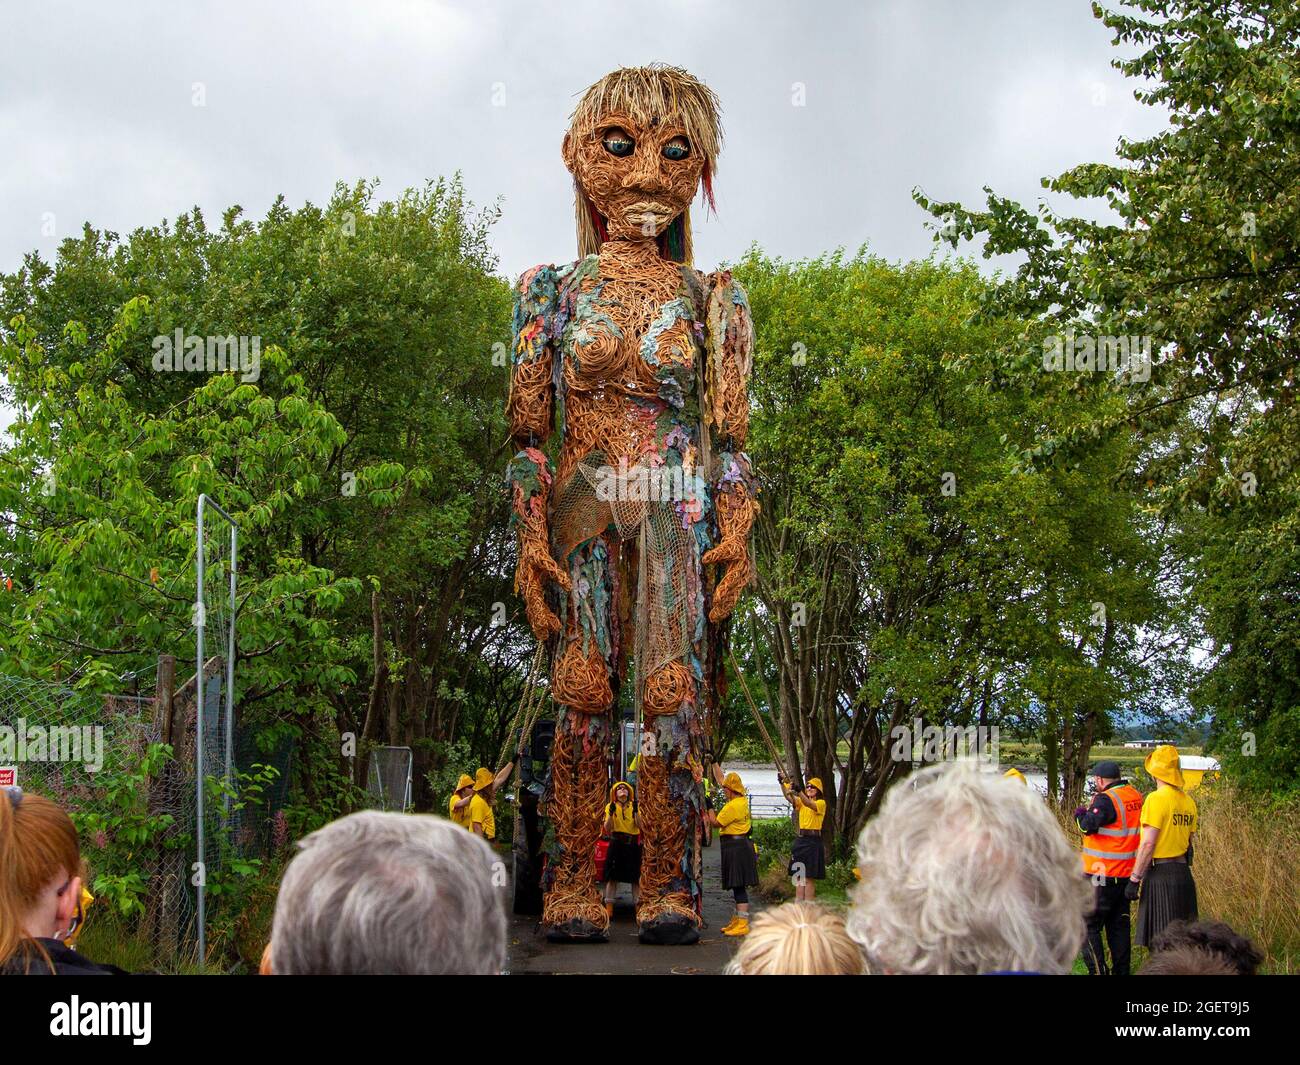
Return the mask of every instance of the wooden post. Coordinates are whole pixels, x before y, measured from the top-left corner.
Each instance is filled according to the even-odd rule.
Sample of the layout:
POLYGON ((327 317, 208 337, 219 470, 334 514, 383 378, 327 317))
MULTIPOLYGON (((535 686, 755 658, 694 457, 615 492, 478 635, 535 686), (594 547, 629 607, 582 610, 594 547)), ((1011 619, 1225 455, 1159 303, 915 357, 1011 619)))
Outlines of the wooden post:
POLYGON ((157 680, 154 703, 154 723, 155 729, 160 738, 159 743, 172 744, 173 712, 176 658, 172 655, 165 654, 159 656, 157 680))

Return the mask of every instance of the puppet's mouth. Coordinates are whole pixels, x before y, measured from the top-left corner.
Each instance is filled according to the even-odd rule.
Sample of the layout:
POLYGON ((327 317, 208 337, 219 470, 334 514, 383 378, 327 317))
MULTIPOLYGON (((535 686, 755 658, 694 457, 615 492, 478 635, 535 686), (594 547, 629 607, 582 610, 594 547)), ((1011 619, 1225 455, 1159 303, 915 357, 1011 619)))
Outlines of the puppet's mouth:
POLYGON ((629 223, 638 227, 648 234, 656 234, 667 226, 676 214, 672 208, 658 201, 638 201, 625 208, 623 212, 624 217, 629 223))

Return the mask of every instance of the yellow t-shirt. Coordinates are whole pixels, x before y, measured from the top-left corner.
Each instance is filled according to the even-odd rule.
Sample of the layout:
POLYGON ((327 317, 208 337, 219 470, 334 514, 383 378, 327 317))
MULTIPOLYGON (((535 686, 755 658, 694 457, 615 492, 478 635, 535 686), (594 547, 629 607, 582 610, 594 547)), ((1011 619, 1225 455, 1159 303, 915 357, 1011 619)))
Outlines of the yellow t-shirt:
POLYGON ((716 814, 721 835, 744 835, 750 831, 751 825, 749 806, 747 799, 743 796, 738 796, 728 801, 716 814))
MULTIPOLYGON (((799 808, 799 829, 821 830, 826 812, 826 803, 824 799, 818 798, 815 802, 816 809, 812 810, 800 803, 799 808)), ((806 796, 803 801, 807 801, 806 796)))
POLYGON ((625 804, 607 804, 605 808, 605 817, 610 820, 612 807, 612 828, 614 832, 634 835, 639 833, 634 821, 633 805, 630 801, 625 804))
POLYGON ((457 802, 460 801, 460 797, 453 793, 449 802, 449 818, 452 822, 465 828, 472 831, 470 816, 471 805, 467 805, 458 810, 456 807, 457 802))
POLYGON ((473 797, 468 808, 471 827, 475 822, 483 825, 485 837, 490 840, 495 838, 495 824, 494 815, 491 805, 477 793, 473 797))
POLYGON ((1195 802, 1183 792, 1173 787, 1160 787, 1145 798, 1141 814, 1141 825, 1159 829, 1159 836, 1153 854, 1153 858, 1169 858, 1181 856, 1188 850, 1191 834, 1197 829, 1197 808, 1195 802))

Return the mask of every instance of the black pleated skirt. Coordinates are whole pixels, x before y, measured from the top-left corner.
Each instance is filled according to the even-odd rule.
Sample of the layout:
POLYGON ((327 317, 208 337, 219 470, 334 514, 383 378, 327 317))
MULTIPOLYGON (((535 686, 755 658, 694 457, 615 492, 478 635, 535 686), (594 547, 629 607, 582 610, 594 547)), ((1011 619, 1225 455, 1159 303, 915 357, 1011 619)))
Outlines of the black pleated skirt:
POLYGON ((805 879, 818 880, 825 878, 826 871, 824 843, 820 835, 816 837, 797 835, 793 844, 791 861, 788 870, 790 876, 802 875, 805 879))
POLYGON ((1150 947, 1153 940, 1170 922, 1179 919, 1194 921, 1198 918, 1196 886, 1189 865, 1179 862, 1152 864, 1143 880, 1137 920, 1136 945, 1150 947))
POLYGON ((759 885, 759 881, 755 850, 752 840, 746 836, 722 835, 720 847, 722 885, 724 889, 745 888, 759 885))
POLYGON ((611 839, 604 867, 604 882, 625 883, 635 885, 639 883, 642 852, 638 837, 617 833, 611 839))

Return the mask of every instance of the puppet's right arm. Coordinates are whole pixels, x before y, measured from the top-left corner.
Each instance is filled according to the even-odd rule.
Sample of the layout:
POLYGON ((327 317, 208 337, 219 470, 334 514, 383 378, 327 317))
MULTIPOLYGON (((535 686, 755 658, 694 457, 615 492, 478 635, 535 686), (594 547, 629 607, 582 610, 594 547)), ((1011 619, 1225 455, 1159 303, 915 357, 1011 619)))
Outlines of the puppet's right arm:
POLYGON ((545 601, 546 582, 552 579, 567 591, 571 582, 551 556, 548 511, 554 468, 540 449, 552 432, 554 422, 553 343, 549 328, 557 298, 557 274, 552 267, 540 266, 523 274, 516 286, 512 334, 512 377, 507 409, 512 438, 518 450, 508 466, 507 479, 511 495, 512 521, 518 528, 519 551, 514 590, 524 598, 528 621, 535 635, 542 640, 561 631, 561 622, 545 601))

